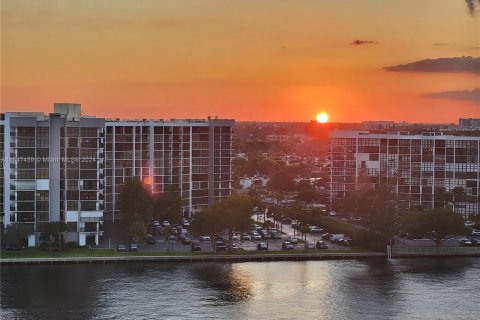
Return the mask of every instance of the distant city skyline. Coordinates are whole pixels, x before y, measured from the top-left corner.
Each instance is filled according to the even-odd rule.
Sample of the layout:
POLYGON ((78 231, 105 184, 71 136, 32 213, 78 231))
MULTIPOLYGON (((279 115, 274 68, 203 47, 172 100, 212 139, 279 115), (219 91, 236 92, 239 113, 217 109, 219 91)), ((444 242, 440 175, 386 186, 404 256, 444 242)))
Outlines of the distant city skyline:
POLYGON ((475 1, 413 1, 389 2, 380 0, 331 2, 327 1, 228 1, 85 1, 6 1, 1 6, 2 52, 1 112, 24 111, 50 111, 54 102, 82 103, 83 114, 109 118, 204 118, 209 115, 248 121, 284 121, 307 122, 315 119, 318 113, 326 111, 331 122, 361 122, 365 120, 384 120, 431 123, 457 123, 459 118, 478 118, 480 114, 480 36, 480 4, 475 1))

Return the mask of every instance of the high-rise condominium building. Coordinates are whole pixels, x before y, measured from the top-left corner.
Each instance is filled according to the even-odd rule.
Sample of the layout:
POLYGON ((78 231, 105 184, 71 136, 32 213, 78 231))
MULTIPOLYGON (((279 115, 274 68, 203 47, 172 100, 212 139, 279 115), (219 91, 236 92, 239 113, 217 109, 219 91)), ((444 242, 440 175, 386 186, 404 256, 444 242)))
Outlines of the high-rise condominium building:
POLYGON ((184 214, 188 215, 231 193, 231 166, 232 128, 234 121, 211 118, 207 120, 160 120, 124 121, 82 116, 78 104, 55 104, 55 112, 48 115, 41 113, 10 112, 0 115, 0 154, 3 164, 0 174, 0 203, 3 225, 20 222, 31 226, 32 234, 29 238, 29 245, 37 244, 41 225, 47 222, 63 221, 67 224, 66 241, 74 241, 82 245, 99 242, 101 223, 106 220, 114 221, 122 218, 119 211, 118 198, 124 182, 135 176, 140 177, 150 188, 153 193, 160 193, 172 189, 180 194, 184 214))
POLYGON ((172 189, 180 193, 183 214, 187 216, 230 194, 232 189, 231 182, 232 134, 233 120, 224 120, 211 117, 207 120, 153 120, 131 121, 107 120, 105 124, 106 130, 106 143, 105 147, 106 167, 106 179, 105 196, 106 202, 105 219, 113 221, 121 217, 119 209, 118 200, 123 183, 133 176, 138 176, 150 187, 154 195, 172 189))
POLYGON ((459 132, 446 135, 439 133, 411 134, 407 132, 399 133, 379 133, 372 134, 367 131, 333 131, 330 136, 330 158, 331 162, 330 193, 331 202, 344 198, 353 190, 357 190, 363 186, 378 188, 388 187, 398 195, 398 208, 405 211, 415 207, 432 208, 447 205, 451 206, 454 211, 466 217, 479 214, 480 180, 480 136, 471 135, 466 136, 459 132))

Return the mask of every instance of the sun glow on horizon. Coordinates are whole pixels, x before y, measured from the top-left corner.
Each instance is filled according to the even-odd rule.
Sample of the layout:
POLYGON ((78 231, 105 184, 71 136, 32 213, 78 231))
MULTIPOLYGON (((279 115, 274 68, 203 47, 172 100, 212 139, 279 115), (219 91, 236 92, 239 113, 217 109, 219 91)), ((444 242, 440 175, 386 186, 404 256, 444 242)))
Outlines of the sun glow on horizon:
POLYGON ((329 119, 329 117, 327 113, 323 112, 322 112, 318 114, 317 113, 316 119, 318 123, 327 123, 329 119))

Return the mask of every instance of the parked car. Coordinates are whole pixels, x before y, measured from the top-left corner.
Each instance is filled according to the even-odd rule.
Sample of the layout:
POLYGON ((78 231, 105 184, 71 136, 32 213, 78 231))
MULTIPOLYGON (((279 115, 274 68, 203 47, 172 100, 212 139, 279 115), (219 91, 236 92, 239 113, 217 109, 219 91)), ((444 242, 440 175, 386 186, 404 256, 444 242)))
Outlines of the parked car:
POLYGON ((335 216, 338 214, 334 211, 330 211, 329 215, 331 216, 335 216))
POLYGON ((480 239, 473 239, 471 240, 472 244, 472 245, 476 246, 480 246, 480 239))
POLYGON ((170 226, 170 225, 169 221, 163 221, 163 225, 164 227, 169 226, 170 226))
POLYGON ((304 248, 306 250, 312 250, 316 249, 316 248, 315 244, 311 243, 305 243, 304 248))
POLYGON ((243 240, 250 241, 251 239, 250 235, 249 235, 245 233, 243 234, 242 235, 241 240, 243 240))
POLYGON ((232 252, 233 251, 239 250, 238 246, 234 243, 233 244, 229 244, 227 247, 231 248, 232 252))
POLYGON ((320 238, 323 240, 330 240, 333 235, 334 234, 329 233, 326 233, 322 234, 320 238))
POLYGON ((169 235, 167 239, 169 241, 176 241, 176 239, 177 239, 175 235, 169 235))
POLYGON ((282 234, 278 231, 279 232, 275 232, 271 234, 273 239, 276 239, 277 240, 282 238, 282 234))
POLYGON ((211 240, 210 236, 206 235, 202 235, 204 236, 201 236, 199 240, 203 242, 210 241, 211 241, 211 240))
POLYGON ((123 253, 127 252, 126 247, 124 244, 119 244, 117 247, 117 253, 123 253))
POLYGON ((324 249, 328 249, 328 248, 327 244, 323 241, 317 241, 316 245, 316 249, 319 250, 324 249))
POLYGON ((253 240, 257 241, 262 240, 262 236, 260 234, 256 233, 254 235, 253 233, 253 237, 252 235, 253 240))
POLYGON ((335 242, 340 241, 338 240, 348 237, 344 234, 333 234, 330 239, 331 241, 335 242))
POLYGON ((200 247, 199 243, 195 242, 191 242, 191 251, 202 251, 201 247, 200 247))
POLYGON ((138 245, 136 243, 132 243, 131 245, 130 243, 130 248, 129 248, 130 250, 128 251, 133 252, 138 252, 138 245))
POLYGON ((268 250, 268 247, 266 243, 262 242, 257 245, 257 249, 261 251, 268 250))
POLYGON ((289 242, 293 244, 297 244, 299 240, 297 237, 290 236, 288 240, 289 240, 289 242))
POLYGON ((226 251, 227 249, 227 245, 222 241, 216 241, 216 251, 226 251))
POLYGON ((236 233, 232 235, 232 240, 235 241, 240 241, 241 238, 239 234, 236 233))
POLYGON ((471 240, 467 238, 463 238, 459 240, 459 245, 462 246, 472 246, 473 244, 471 240))
POLYGON ((480 236, 480 230, 474 230, 476 229, 472 230, 472 236, 480 236))
POLYGON ((350 238, 343 238, 339 240, 336 242, 340 245, 346 246, 350 246, 351 244, 352 239, 350 238))
POLYGON ((272 238, 271 234, 267 232, 263 232, 265 233, 262 233, 262 238, 264 239, 268 239, 272 238))
POLYGON ((182 238, 181 242, 186 245, 191 244, 191 239, 189 237, 185 237, 183 238, 182 238))
POLYGON ((310 232, 313 233, 321 233, 325 230, 323 229, 322 229, 316 226, 310 226, 310 232))
POLYGON ((286 241, 282 243, 282 250, 292 250, 294 249, 293 244, 287 241, 286 241))
POLYGON ((154 237, 152 237, 154 236, 150 234, 146 234, 144 238, 145 243, 150 244, 155 244, 156 242, 154 237))

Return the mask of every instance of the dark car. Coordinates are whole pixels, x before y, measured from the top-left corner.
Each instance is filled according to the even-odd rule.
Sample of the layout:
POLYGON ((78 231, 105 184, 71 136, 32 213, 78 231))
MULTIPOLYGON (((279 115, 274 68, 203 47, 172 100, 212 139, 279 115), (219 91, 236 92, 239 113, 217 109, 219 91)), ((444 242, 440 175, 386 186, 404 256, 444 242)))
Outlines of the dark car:
POLYGON ((117 247, 117 253, 123 253, 127 252, 126 247, 125 245, 121 244, 120 243, 117 247))
POLYGON ((471 240, 466 238, 463 238, 459 240, 459 245, 462 246, 472 246, 473 244, 471 240))
POLYGON ((307 250, 312 250, 316 249, 316 248, 315 244, 311 243, 305 243, 304 245, 304 249, 307 250))
POLYGON ((202 251, 201 247, 200 247, 199 243, 195 242, 192 242, 191 245, 191 251, 202 251))
POLYGON ((287 241, 286 241, 282 243, 282 250, 292 250, 294 249, 293 244, 287 241))
POLYGON ((316 249, 320 250, 321 249, 328 249, 328 248, 327 244, 323 241, 317 241, 316 245, 316 249))
POLYGON ((261 251, 268 250, 268 247, 266 243, 261 242, 261 244, 260 242, 257 246, 257 249, 261 251))
POLYGON ((476 246, 480 246, 480 239, 471 239, 472 245, 476 246))
POLYGON ((222 241, 217 241, 216 244, 216 251, 226 251, 227 249, 227 245, 222 241))
POLYGON ((130 244, 130 246, 129 251, 132 252, 138 252, 138 245, 135 243, 134 243, 130 244))
POLYGON ((155 244, 156 242, 154 237, 150 234, 146 234, 144 238, 145 243, 150 244, 155 244))

